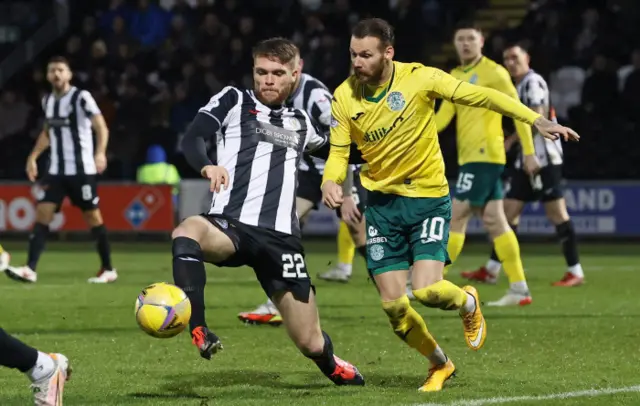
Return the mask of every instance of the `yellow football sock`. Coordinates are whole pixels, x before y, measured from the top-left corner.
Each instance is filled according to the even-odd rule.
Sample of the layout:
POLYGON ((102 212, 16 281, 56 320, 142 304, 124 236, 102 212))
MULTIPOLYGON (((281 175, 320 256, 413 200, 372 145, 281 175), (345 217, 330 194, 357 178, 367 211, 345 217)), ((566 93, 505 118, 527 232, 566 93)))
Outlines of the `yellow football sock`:
POLYGON ((411 347, 417 350, 426 357, 431 357, 438 347, 437 343, 427 329, 426 324, 423 319, 410 304, 409 298, 406 295, 394 301, 383 301, 382 306, 388 317, 396 335, 411 347))
POLYGON ((355 253, 355 244, 352 238, 347 225, 342 220, 340 223, 338 235, 337 239, 338 251, 338 259, 339 263, 344 264, 352 264, 355 253))
POLYGON ((1 244, 0 246, 0 253, 4 252, 4 250, 1 244))
POLYGON ((463 248, 465 239, 465 234, 456 232, 450 232, 449 237, 447 249, 451 261, 451 265, 445 267, 444 274, 446 275, 450 268, 452 264, 456 261, 460 254, 463 248))
POLYGON ((509 281, 512 284, 526 281, 522 262, 520 254, 520 247, 515 233, 511 230, 494 239, 494 248, 496 253, 502 264, 509 281))
POLYGON ((442 280, 419 290, 413 290, 415 297, 424 305, 428 307, 439 308, 445 310, 451 310, 460 309, 467 303, 468 295, 466 292, 456 285, 446 280, 442 280))

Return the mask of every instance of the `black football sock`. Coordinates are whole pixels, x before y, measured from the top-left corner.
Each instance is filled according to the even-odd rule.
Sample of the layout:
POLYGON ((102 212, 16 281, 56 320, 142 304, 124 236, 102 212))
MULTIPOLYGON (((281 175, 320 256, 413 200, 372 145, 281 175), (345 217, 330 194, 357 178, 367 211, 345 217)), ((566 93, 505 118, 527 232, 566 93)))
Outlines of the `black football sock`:
POLYGON ((35 366, 38 356, 38 351, 10 335, 0 328, 0 365, 17 369, 22 372, 25 373, 35 366))
POLYGON ((577 237, 571 220, 569 220, 556 226, 556 233, 560 243, 561 243, 563 253, 568 267, 571 267, 579 264, 579 256, 577 246, 577 237))
POLYGON ((336 367, 336 363, 334 357, 333 351, 333 347, 331 339, 326 332, 322 331, 322 333, 324 340, 324 344, 322 353, 318 354, 303 354, 315 362, 319 369, 327 376, 329 376, 335 372, 336 367))
POLYGON ((49 226, 41 223, 35 223, 30 237, 28 249, 28 259, 27 264, 31 269, 35 271, 41 255, 45 248, 46 242, 49 232, 49 226))
POLYGON ((91 232, 96 242, 96 246, 101 262, 101 266, 103 270, 112 270, 111 256, 110 245, 108 240, 106 227, 102 225, 91 228, 91 232))
POLYGON ((203 259, 203 252, 198 242, 190 238, 184 237, 178 237, 173 240, 172 246, 173 260, 173 273, 174 283, 183 290, 188 297, 191 303, 192 312, 190 322, 190 331, 199 326, 206 327, 205 316, 205 312, 204 291, 206 283, 206 274, 203 259))
MULTIPOLYGON (((490 256, 490 259, 497 262, 501 262, 497 255, 495 251, 495 249, 493 249, 490 256)), ((510 224, 511 229, 513 230, 516 235, 517 235, 518 224, 510 224)))

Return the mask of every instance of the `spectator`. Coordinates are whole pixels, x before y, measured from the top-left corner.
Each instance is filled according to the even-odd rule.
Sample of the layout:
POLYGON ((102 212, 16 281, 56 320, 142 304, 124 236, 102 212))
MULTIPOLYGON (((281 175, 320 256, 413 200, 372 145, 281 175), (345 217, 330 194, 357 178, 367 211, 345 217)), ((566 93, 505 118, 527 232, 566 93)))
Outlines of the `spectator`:
POLYGON ((618 95, 617 77, 616 73, 611 70, 609 62, 605 56, 598 54, 594 59, 590 75, 586 79, 583 86, 582 95, 581 99, 585 110, 590 114, 596 114, 602 117, 610 117, 617 105, 618 95))
POLYGON ((626 112, 628 117, 637 124, 640 123, 640 49, 635 49, 632 54, 632 62, 633 70, 627 77, 623 87, 622 99, 624 103, 626 112))
POLYGON ((157 46, 167 37, 169 24, 169 14, 159 7, 153 4, 150 4, 150 0, 138 0, 137 8, 132 12, 130 31, 133 36, 139 41, 141 45, 147 49, 157 46))

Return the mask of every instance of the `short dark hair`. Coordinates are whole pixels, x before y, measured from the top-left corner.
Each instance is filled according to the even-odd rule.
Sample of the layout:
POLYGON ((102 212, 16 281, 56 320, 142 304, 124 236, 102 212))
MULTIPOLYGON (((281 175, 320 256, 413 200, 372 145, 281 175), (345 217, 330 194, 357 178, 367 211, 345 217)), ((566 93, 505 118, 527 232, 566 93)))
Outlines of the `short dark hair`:
POLYGON ((471 29, 476 31, 483 35, 484 35, 484 33, 481 26, 477 23, 471 20, 463 20, 455 25, 454 33, 456 33, 460 30, 467 29, 471 29))
POLYGON ((60 63, 64 64, 69 68, 70 68, 70 64, 68 60, 68 59, 63 56, 57 55, 59 56, 54 56, 48 60, 48 65, 54 63, 60 63))
POLYGON ((255 45, 252 52, 253 58, 260 57, 266 57, 270 59, 276 59, 283 64, 286 64, 291 62, 301 54, 298 48, 291 40, 280 37, 274 37, 261 41, 255 45))
POLYGON ((518 47, 522 49, 525 53, 530 53, 529 46, 525 41, 513 41, 507 43, 503 51, 505 51, 512 48, 518 47))
POLYGON ((379 39, 382 46, 385 47, 394 45, 395 39, 394 28, 386 21, 379 18, 372 18, 368 19, 362 20, 356 24, 352 30, 352 36, 356 38, 361 39, 370 36, 379 39))

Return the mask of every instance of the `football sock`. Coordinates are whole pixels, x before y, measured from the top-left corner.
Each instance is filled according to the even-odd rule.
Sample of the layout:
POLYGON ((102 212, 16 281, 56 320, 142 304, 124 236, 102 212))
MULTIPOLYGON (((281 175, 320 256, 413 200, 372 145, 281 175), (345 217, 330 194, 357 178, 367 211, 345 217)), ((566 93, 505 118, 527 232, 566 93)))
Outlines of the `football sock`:
POLYGON ((30 237, 28 251, 28 259, 27 264, 31 269, 35 271, 40 257, 45 248, 46 242, 47 237, 49 232, 49 226, 41 223, 35 223, 30 237))
MULTIPOLYGON (((502 265, 495 250, 496 249, 492 249, 490 259, 485 266, 485 269, 492 275, 497 276, 502 266, 502 265)), ((511 229, 517 234, 518 224, 510 224, 511 229)))
POLYGON ((437 308, 445 310, 460 310, 464 313, 475 310, 475 301, 469 299, 470 295, 458 286, 446 280, 441 280, 422 289, 413 290, 414 295, 419 302, 428 307, 437 308))
POLYGON ((459 256, 463 248, 465 239, 465 234, 456 232, 449 232, 449 238, 447 248, 448 254, 452 264, 445 267, 444 274, 446 275, 450 268, 455 262, 459 256))
POLYGON ((204 291, 206 283, 206 276, 205 267, 203 261, 203 252, 198 242, 190 238, 184 237, 178 237, 173 240, 172 248, 173 258, 173 273, 174 283, 183 290, 188 297, 191 303, 192 312, 190 322, 190 331, 199 326, 206 327, 205 316, 205 310, 204 291))
POLYGON ((0 246, 0 253, 4 252, 4 250, 1 244, 0 246))
POLYGON ((22 372, 26 373, 35 366, 38 359, 38 351, 10 335, 0 328, 0 365, 17 369, 22 372))
POLYGON ((340 224, 337 238, 338 254, 338 268, 346 272, 351 273, 352 264, 355 253, 355 245, 352 238, 348 227, 345 222, 341 221, 340 224))
POLYGON ((395 334, 412 348, 415 349, 430 360, 432 364, 437 365, 444 363, 447 359, 435 340, 428 330, 425 321, 411 305, 408 297, 405 295, 400 298, 392 301, 383 301, 382 306, 388 317, 395 334))
POLYGON ((334 373, 336 368, 336 364, 333 351, 333 345, 330 337, 326 332, 322 331, 322 333, 324 340, 324 344, 322 353, 318 354, 303 354, 314 362, 325 376, 329 376, 334 373))
POLYGON ((570 272, 576 276, 581 277, 585 277, 581 266, 579 262, 579 256, 577 246, 577 240, 575 230, 571 220, 569 220, 556 226, 556 233, 562 247, 563 254, 570 272))
POLYGON ((51 375, 56 366, 55 362, 51 356, 42 352, 38 351, 37 354, 37 359, 34 366, 29 370, 26 373, 30 380, 34 382, 47 377, 51 375))
POLYGON ((494 239, 494 248, 503 265, 505 273, 507 276, 512 290, 518 293, 527 293, 529 289, 527 285, 520 253, 520 247, 515 233, 511 230, 510 230, 494 239))
POLYGON ((107 236, 107 231, 105 225, 99 225, 91 229, 91 233, 96 241, 96 246, 98 253, 100 257, 102 269, 107 270, 112 270, 111 258, 110 245, 107 236))

